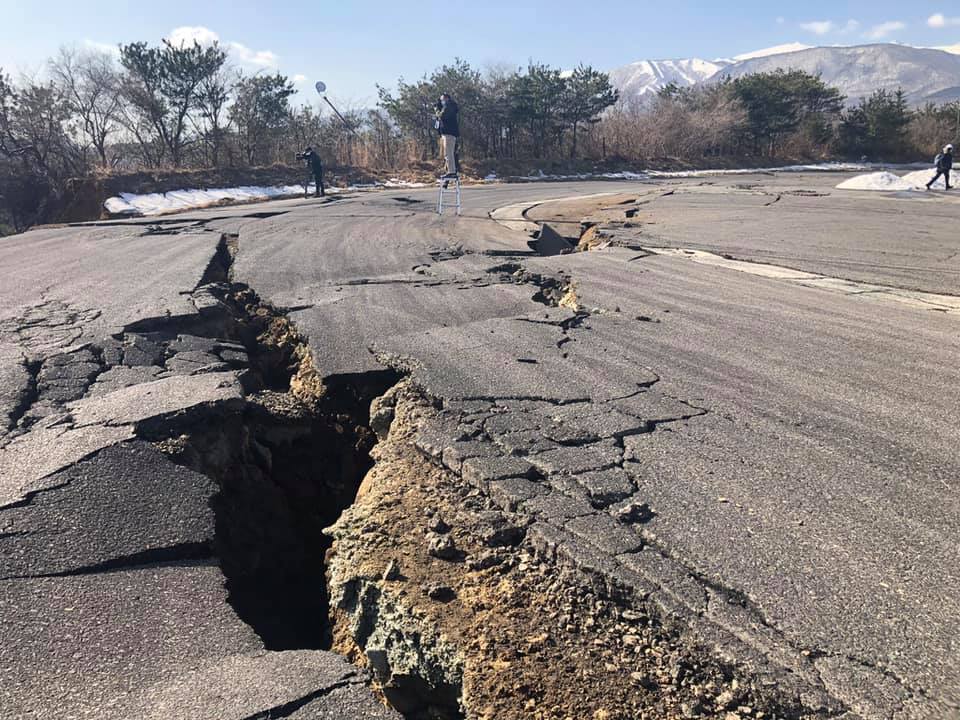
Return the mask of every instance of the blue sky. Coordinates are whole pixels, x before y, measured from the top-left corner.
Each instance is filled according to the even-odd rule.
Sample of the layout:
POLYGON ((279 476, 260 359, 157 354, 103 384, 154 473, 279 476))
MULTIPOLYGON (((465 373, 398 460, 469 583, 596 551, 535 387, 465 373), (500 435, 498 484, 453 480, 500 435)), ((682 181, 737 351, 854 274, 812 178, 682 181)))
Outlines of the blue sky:
POLYGON ((591 0, 540 0, 534 2, 431 0, 386 1, 266 0, 140 0, 136 2, 92 0, 0 0, 0 67, 13 74, 38 71, 60 45, 111 45, 138 40, 157 42, 177 28, 193 28, 179 35, 213 38, 232 48, 233 62, 250 72, 276 69, 294 78, 305 91, 317 78, 327 81, 331 96, 348 104, 369 105, 376 97, 375 83, 394 86, 398 77, 413 79, 458 55, 477 67, 498 63, 523 66, 530 58, 564 68, 582 62, 607 70, 639 59, 727 57, 783 43, 840 44, 891 41, 921 46, 960 46, 960 9, 955 0, 907 3, 881 0, 842 3, 812 0, 803 3, 748 0, 735 3, 718 2, 591 0))

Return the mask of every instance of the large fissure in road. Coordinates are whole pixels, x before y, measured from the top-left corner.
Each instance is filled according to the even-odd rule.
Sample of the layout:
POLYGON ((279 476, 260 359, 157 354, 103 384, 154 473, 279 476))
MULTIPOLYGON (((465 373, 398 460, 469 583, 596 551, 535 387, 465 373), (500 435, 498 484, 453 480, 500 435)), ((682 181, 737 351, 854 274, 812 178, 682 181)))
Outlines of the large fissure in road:
POLYGON ((216 517, 215 553, 226 576, 229 601, 241 618, 254 628, 269 650, 328 648, 330 641, 327 625, 327 596, 324 581, 324 557, 330 542, 322 533, 354 499, 361 480, 372 464, 369 453, 377 439, 368 427, 368 404, 395 382, 396 376, 386 372, 334 388, 313 403, 288 394, 265 390, 251 397, 241 412, 224 415, 212 422, 203 415, 176 425, 178 436, 159 440, 158 445, 177 461, 215 479, 221 490, 212 503, 216 517))
POLYGON ((137 434, 153 442, 177 462, 215 479, 221 490, 212 502, 216 518, 215 553, 226 576, 230 602, 239 616, 259 634, 268 650, 329 648, 327 597, 324 581, 324 556, 330 544, 322 532, 352 503, 362 479, 373 463, 369 455, 377 437, 369 428, 369 404, 401 378, 391 370, 334 378, 323 384, 314 368, 306 342, 282 311, 261 300, 252 288, 230 281, 230 271, 237 244, 236 236, 224 236, 194 296, 201 311, 198 318, 146 321, 131 329, 162 348, 191 337, 209 336, 243 345, 250 361, 240 376, 247 395, 241 406, 213 407, 141 424, 137 434))
MULTIPOLYGON (((193 296, 201 312, 199 317, 146 321, 131 329, 161 347, 183 342, 189 332, 244 346, 249 362, 240 374, 245 393, 243 403, 224 403, 140 424, 137 435, 154 443, 172 459, 217 481, 219 492, 212 501, 217 523, 213 551, 225 575, 228 600, 238 616, 255 630, 269 651, 335 648, 326 578, 326 557, 333 541, 324 533, 354 501, 362 481, 374 464, 372 449, 390 431, 393 397, 403 375, 393 369, 321 378, 315 366, 306 340, 282 310, 262 300, 252 288, 232 280, 231 269, 238 238, 225 235, 193 296)), ((459 673, 440 670, 443 680, 432 680, 430 668, 406 675, 373 666, 382 697, 408 718, 461 718, 459 673)), ((418 647, 422 639, 416 634, 408 640, 418 647)), ((368 667, 370 658, 353 658, 368 667)), ((430 652, 411 647, 411 652, 430 652)))

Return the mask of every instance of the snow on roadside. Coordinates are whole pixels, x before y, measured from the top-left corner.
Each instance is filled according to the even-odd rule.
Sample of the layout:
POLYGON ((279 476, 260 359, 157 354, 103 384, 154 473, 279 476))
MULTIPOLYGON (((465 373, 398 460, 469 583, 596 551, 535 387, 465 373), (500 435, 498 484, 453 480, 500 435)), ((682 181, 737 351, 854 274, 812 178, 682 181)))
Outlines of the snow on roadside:
POLYGON ((382 183, 382 187, 389 188, 421 188, 430 187, 431 184, 420 182, 403 181, 396 178, 392 178, 382 183))
MULTIPOLYGON (((205 190, 193 189, 184 189, 158 193, 140 194, 124 193, 106 200, 104 206, 109 213, 116 215, 152 216, 185 210, 208 207, 221 204, 249 202, 302 195, 304 191, 304 185, 288 185, 284 186, 246 186, 230 188, 213 188, 205 190)), ((311 183, 308 191, 313 192, 314 187, 311 183)))
POLYGON ((836 189, 875 191, 908 191, 914 189, 914 185, 899 176, 889 172, 875 172, 856 176, 838 184, 836 189))
MULTIPOLYGON (((926 170, 919 170, 903 176, 903 180, 912 183, 914 187, 919 189, 925 187, 928 182, 933 179, 936 173, 935 169, 931 168, 926 170)), ((945 178, 941 177, 930 187, 938 189, 946 190, 945 178)))
MULTIPOLYGON (((103 206, 111 215, 152 216, 225 204, 244 203, 301 196, 305 193, 304 185, 285 185, 281 186, 245 186, 229 188, 193 189, 174 190, 163 193, 138 194, 124 193, 106 200, 103 206)), ((345 190, 358 190, 382 187, 391 189, 428 187, 426 183, 408 182, 393 178, 385 182, 351 186, 345 190)), ((329 187, 325 190, 329 194, 344 192, 342 188, 329 187)), ((316 188, 312 182, 305 191, 312 194, 316 188)))
MULTIPOLYGON (((767 173, 830 172, 847 172, 873 169, 874 165, 858 163, 818 163, 775 167, 666 171, 654 170, 572 174, 564 175, 547 175, 541 171, 525 176, 512 176, 506 179, 512 180, 539 181, 615 179, 635 180, 695 178, 713 176, 762 174, 767 173)), ((493 174, 484 180, 490 181, 497 180, 496 176, 493 174)))
POLYGON ((710 176, 735 175, 743 175, 765 173, 825 172, 842 172, 859 171, 871 169, 873 165, 860 163, 817 163, 764 168, 711 169, 703 170, 673 171, 648 171, 649 176, 655 178, 692 178, 710 176))
MULTIPOLYGON (((879 172, 856 176, 836 185, 837 189, 869 191, 903 191, 924 190, 926 185, 935 175, 934 169, 912 171, 902 177, 888 172, 879 172)), ((938 189, 945 189, 945 180, 941 177, 932 187, 938 189)))

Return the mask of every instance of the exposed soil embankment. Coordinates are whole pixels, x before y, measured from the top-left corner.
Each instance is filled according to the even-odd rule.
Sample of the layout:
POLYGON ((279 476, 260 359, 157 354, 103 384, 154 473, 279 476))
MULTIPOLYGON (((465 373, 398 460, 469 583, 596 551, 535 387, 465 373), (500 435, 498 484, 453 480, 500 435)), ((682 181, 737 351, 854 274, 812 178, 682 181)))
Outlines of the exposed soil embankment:
POLYGON ((327 568, 335 651, 370 669, 385 698, 408 718, 415 720, 538 718, 582 718, 595 720, 800 717, 711 653, 702 649, 673 619, 642 599, 609 592, 552 554, 521 513, 514 512, 416 449, 416 430, 438 410, 406 380, 375 404, 373 417, 384 413, 392 418, 388 437, 371 451, 376 463, 362 484, 356 501, 329 531, 334 540, 327 568))

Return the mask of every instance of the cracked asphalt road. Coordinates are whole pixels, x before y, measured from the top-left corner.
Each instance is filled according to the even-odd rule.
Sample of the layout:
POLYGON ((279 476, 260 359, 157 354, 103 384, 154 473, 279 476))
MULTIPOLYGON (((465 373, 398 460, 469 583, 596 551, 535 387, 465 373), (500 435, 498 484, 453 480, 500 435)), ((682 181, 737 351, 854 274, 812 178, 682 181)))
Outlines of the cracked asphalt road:
MULTIPOLYGON (((93 463, 122 462, 106 453, 138 452, 129 441, 136 418, 111 424, 108 418, 149 416, 152 401, 133 390, 97 401, 85 379, 75 422, 65 432, 44 415, 23 432, 14 423, 36 403, 36 363, 147 318, 199 315, 190 299, 224 232, 240 233, 233 278, 283 309, 308 338, 320 376, 349 376, 393 366, 404 370, 440 407, 435 422, 421 428, 420 449, 503 503, 532 517, 531 542, 619 586, 627 585, 679 615, 720 654, 790 672, 810 689, 805 703, 812 713, 848 712, 850 718, 952 717, 960 713, 958 507, 960 375, 957 318, 930 311, 863 304, 856 298, 615 246, 573 255, 537 257, 525 235, 489 220, 488 212, 505 205, 601 192, 649 194, 654 185, 593 182, 466 188, 463 218, 432 214, 433 191, 368 194, 324 204, 293 200, 263 204, 273 217, 249 218, 250 208, 219 208, 182 215, 181 234, 143 236, 144 223, 37 231, 0 241, 0 264, 18 269, 0 283, 0 414, 12 419, 0 437, 0 468, 17 468, 40 452, 39 472, 5 471, 0 483, 14 505, 0 514, 0 570, 6 607, 27 608, 45 627, 57 624, 66 610, 44 586, 87 597, 91 609, 132 591, 131 572, 152 576, 139 592, 165 597, 182 581, 181 598, 217 592, 216 567, 189 565, 61 578, 46 578, 170 545, 195 547, 205 534, 199 511, 183 513, 196 521, 140 547, 135 532, 88 531, 96 551, 50 551, 49 544, 87 535, 80 520, 124 482, 121 470, 92 473, 99 490, 82 493, 81 479, 59 480, 93 463), (545 302, 530 275, 563 279, 576 307, 545 302)), ((960 204, 833 191, 838 175, 783 175, 675 182, 634 216, 628 239, 637 245, 693 247, 869 282, 957 294, 960 204)), ((15 620, 15 637, 3 647, 32 661, 0 660, 3 688, 22 717, 44 717, 39 659, 53 652, 66 674, 74 649, 15 620)), ((203 657, 217 657, 220 678, 257 647, 225 605, 208 598, 191 625, 227 627, 203 657)), ((158 669, 141 677, 105 662, 99 672, 139 698, 168 682, 170 651, 119 638, 102 643, 138 647, 158 669)), ((89 708, 107 696, 62 679, 55 700, 89 708)), ((173 400, 172 408, 225 400, 230 382, 173 400)), ((115 625, 131 622, 142 609, 122 603, 115 625)), ((151 513, 148 503, 128 512, 151 513)))
MULTIPOLYGON (((827 175, 813 179, 786 174, 762 177, 707 179, 703 182, 678 181, 665 192, 662 187, 641 196, 630 219, 634 227, 621 230, 620 235, 651 247, 692 248, 839 278, 937 293, 955 294, 960 286, 960 264, 954 234, 945 230, 956 224, 959 201, 953 198, 938 199, 920 192, 892 194, 836 190, 835 176, 827 175)), ((533 209, 529 216, 534 219, 551 215, 550 203, 533 209)))

